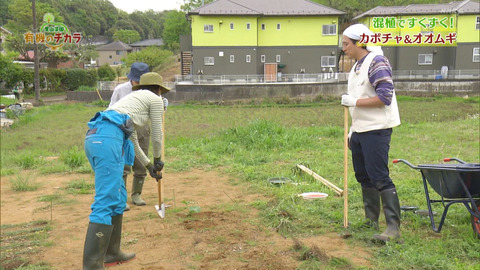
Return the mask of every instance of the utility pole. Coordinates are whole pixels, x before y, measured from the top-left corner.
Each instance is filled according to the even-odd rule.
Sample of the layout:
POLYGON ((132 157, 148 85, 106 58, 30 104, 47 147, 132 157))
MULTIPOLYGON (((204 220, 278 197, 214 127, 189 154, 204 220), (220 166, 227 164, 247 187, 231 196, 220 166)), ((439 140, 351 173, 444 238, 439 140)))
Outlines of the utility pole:
POLYGON ((40 99, 40 93, 39 74, 39 68, 38 49, 36 39, 37 28, 36 17, 36 11, 35 0, 32 0, 33 23, 33 27, 34 39, 34 79, 35 99, 35 103, 39 105, 40 99))

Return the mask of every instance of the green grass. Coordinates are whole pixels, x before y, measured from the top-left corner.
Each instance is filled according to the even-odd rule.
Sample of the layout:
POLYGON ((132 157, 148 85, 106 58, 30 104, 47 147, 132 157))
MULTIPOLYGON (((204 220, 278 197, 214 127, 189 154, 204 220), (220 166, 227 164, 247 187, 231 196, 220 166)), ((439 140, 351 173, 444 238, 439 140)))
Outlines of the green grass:
MULTIPOLYGON (((266 194, 271 200, 251 202, 252 206, 260 210, 261 221, 287 237, 311 235, 343 231, 343 198, 335 196, 332 191, 309 176, 294 169, 297 163, 307 164, 312 170, 343 189, 343 110, 338 99, 320 99, 313 103, 303 103, 288 99, 245 102, 245 104, 219 105, 190 104, 170 106, 166 116, 166 165, 170 171, 184 171, 194 168, 219 170, 237 179, 239 183, 248 183, 254 192, 266 194), (309 191, 327 192, 329 196, 325 201, 307 201, 300 198, 296 194, 309 191), (266 180, 271 177, 289 177, 293 182, 280 186, 273 186, 266 180)), ((356 182, 349 157, 349 219, 352 236, 348 241, 352 246, 360 246, 372 254, 372 269, 473 269, 478 268, 480 241, 473 238, 469 215, 464 206, 456 204, 450 208, 442 231, 439 235, 432 231, 428 218, 409 213, 402 213, 402 237, 404 244, 388 244, 380 247, 370 241, 373 231, 361 229, 364 215, 360 187, 356 182)), ((400 96, 398 99, 402 125, 394 129, 391 145, 390 159, 403 158, 415 164, 428 163, 441 163, 444 157, 457 157, 473 163, 480 163, 479 98, 430 97, 422 98, 400 96)), ((105 109, 99 106, 73 104, 40 107, 20 117, 20 121, 8 130, 2 130, 1 167, 3 175, 19 169, 16 157, 31 156, 35 161, 47 156, 58 156, 76 150, 66 156, 81 157, 86 124, 96 111, 105 109), (57 132, 53 140, 52 131, 57 132)), ((390 164, 390 172, 398 190, 401 205, 415 205, 422 209, 427 209, 420 173, 402 164, 390 164)), ((308 256, 299 269, 348 269, 355 268, 346 258, 331 258, 326 262, 308 256)), ((69 165, 52 164, 50 169, 43 169, 42 174, 61 170, 71 170, 69 165)), ((67 190, 74 192, 91 189, 80 182, 70 184, 67 190)), ((85 162, 74 170, 90 173, 89 164, 85 162)), ((187 211, 195 202, 184 202, 187 211)), ((441 206, 436 206, 434 210, 441 214, 441 206)), ((380 226, 384 230, 385 224, 382 216, 380 226)), ((42 170, 34 161, 33 169, 42 170)))
POLYGON ((11 185, 13 190, 17 192, 34 191, 38 189, 39 185, 39 184, 35 182, 31 175, 26 175, 26 176, 18 174, 17 174, 16 178, 10 180, 11 185))
POLYGON ((39 251, 42 247, 51 244, 48 240, 51 228, 48 221, 39 220, 26 223, 2 225, 1 228, 1 240, 2 240, 0 261, 1 269, 35 269, 48 270, 53 268, 38 261, 34 262, 28 260, 32 255, 39 251))
POLYGON ((74 180, 69 183, 68 184, 66 188, 67 192, 73 194, 92 194, 94 191, 95 186, 93 182, 86 183, 88 182, 83 179, 77 179, 79 180, 74 180))

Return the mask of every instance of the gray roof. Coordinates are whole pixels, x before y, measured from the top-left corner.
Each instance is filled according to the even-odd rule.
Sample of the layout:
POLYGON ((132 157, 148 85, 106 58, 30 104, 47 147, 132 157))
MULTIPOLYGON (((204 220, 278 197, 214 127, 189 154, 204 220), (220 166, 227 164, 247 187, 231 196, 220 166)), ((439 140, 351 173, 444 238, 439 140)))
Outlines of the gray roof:
POLYGON ((156 46, 160 46, 164 45, 164 43, 162 39, 148 39, 140 41, 139 41, 129 45, 132 47, 141 47, 156 46))
POLYGON ((116 41, 99 47, 95 50, 102 51, 115 51, 119 50, 123 51, 127 50, 132 50, 132 48, 128 45, 120 41, 116 41))
POLYGON ((461 2, 453 2, 442 4, 414 4, 406 6, 388 6, 390 7, 379 6, 369 10, 353 18, 353 20, 357 20, 364 17, 373 16, 396 15, 403 15, 426 14, 449 14, 453 13, 466 14, 478 14, 480 11, 480 2, 475 1, 471 0, 466 0, 461 2))
POLYGON ((344 12, 328 7, 306 0, 217 0, 189 12, 189 15, 246 15, 269 16, 308 16, 331 15, 341 15, 345 14, 344 12))

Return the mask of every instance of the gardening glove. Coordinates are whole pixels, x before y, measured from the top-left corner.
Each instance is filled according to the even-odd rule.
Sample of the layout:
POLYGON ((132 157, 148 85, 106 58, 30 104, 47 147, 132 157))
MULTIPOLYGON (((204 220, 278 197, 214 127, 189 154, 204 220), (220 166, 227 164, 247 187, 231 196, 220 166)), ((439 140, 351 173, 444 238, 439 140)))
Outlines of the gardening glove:
POLYGON ((162 97, 164 105, 164 111, 166 111, 168 106, 168 99, 164 97, 162 97))
POLYGON ((149 163, 146 167, 149 172, 149 173, 151 177, 156 179, 157 183, 159 179, 162 179, 162 173, 160 172, 156 173, 158 172, 156 171, 153 164, 151 163, 149 163))
POLYGON ((351 129, 351 127, 348 134, 348 148, 351 149, 350 143, 353 132, 351 129))
POLYGON ((342 95, 341 105, 348 107, 355 107, 358 99, 355 98, 347 94, 343 94, 345 95, 342 95))
POLYGON ((162 171, 164 166, 164 162, 162 162, 160 158, 154 158, 154 170, 157 171, 162 171))

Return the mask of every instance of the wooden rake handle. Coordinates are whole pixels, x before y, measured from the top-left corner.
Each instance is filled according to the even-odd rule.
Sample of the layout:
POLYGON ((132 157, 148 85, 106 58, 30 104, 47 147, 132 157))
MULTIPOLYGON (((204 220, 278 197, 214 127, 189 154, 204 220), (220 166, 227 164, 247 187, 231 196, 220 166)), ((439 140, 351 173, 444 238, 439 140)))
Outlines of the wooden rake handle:
POLYGON ((344 203, 344 227, 347 228, 348 226, 348 135, 349 131, 348 122, 348 117, 349 111, 348 107, 344 107, 344 187, 343 191, 344 203))
MULTIPOLYGON (((162 133, 162 138, 161 155, 161 159, 164 163, 165 161, 165 112, 167 111, 163 111, 162 116, 162 129, 161 127, 162 133)), ((157 182, 158 191, 159 199, 159 206, 161 206, 164 202, 164 195, 163 180, 161 179, 160 178, 157 182)))

